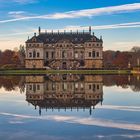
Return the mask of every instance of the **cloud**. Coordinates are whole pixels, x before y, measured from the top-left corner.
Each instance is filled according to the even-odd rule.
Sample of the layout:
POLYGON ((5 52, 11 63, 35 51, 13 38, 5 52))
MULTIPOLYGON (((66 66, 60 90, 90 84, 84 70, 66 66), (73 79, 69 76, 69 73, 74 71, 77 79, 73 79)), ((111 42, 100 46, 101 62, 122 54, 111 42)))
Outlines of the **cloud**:
POLYGON ((11 17, 16 18, 21 18, 25 16, 26 12, 24 11, 11 11, 9 13, 8 11, 8 15, 11 17))
POLYGON ((140 112, 140 107, 138 106, 123 106, 109 105, 105 105, 101 106, 97 105, 96 108, 106 109, 110 109, 123 111, 127 111, 136 112, 140 112))
POLYGON ((22 5, 33 4, 38 2, 38 0, 8 0, 10 1, 6 0, 0 0, 0 7, 6 6, 7 5, 11 5, 9 6, 14 5, 22 5))
MULTIPOLYGON (((128 28, 136 28, 140 27, 140 22, 133 22, 129 23, 124 23, 118 24, 104 25, 96 26, 92 26, 90 27, 94 30, 104 30, 113 29, 128 28)), ((63 28, 55 29, 53 31, 56 32, 59 30, 61 32, 63 32, 65 29, 65 31, 69 31, 71 30, 75 31, 80 30, 78 31, 87 30, 89 29, 89 26, 73 26, 69 25, 71 26, 67 26, 63 28)), ((25 31, 23 32, 19 31, 21 32, 16 32, 7 34, 3 35, 5 34, 1 34, 0 37, 14 36, 25 35, 30 35, 34 33, 35 32, 37 32, 37 29, 32 29, 34 28, 28 30, 31 30, 26 32, 25 31)), ((125 45, 123 44, 128 45, 129 43, 129 45, 134 43, 136 42, 116 42, 113 44, 118 45, 125 45)), ((52 30, 53 29, 41 29, 45 31, 46 30, 48 31, 46 32, 52 32, 52 30)))
MULTIPOLYGON (((128 4, 117 6, 104 7, 100 8, 91 9, 87 9, 74 11, 70 11, 62 13, 58 13, 50 14, 35 16, 26 16, 21 18, 17 18, 5 20, 1 20, 0 23, 5 23, 19 21, 25 20, 38 19, 69 19, 74 18, 89 17, 103 15, 113 14, 120 13, 136 11, 136 10, 140 10, 140 3, 134 3, 132 4, 128 4)), ((26 0, 22 0, 22 2, 28 1, 26 0)), ((21 1, 19 0, 14 0, 17 1, 21 1)))
POLYGON ((14 2, 21 4, 26 4, 33 3, 37 2, 37 0, 11 0, 14 2))
POLYGON ((120 129, 131 130, 140 131, 140 124, 136 124, 127 122, 125 121, 126 122, 115 120, 116 121, 111 120, 95 118, 88 118, 73 116, 51 115, 43 116, 39 116, 27 115, 17 114, 2 112, 0 112, 0 115, 15 117, 18 119, 20 118, 21 119, 29 119, 46 120, 50 120, 60 122, 74 123, 84 125, 89 125, 103 127, 107 127, 111 128, 120 129))
POLYGON ((22 14, 26 12, 24 11, 12 11, 8 12, 8 14, 22 14))
MULTIPOLYGON (((122 23, 118 24, 104 25, 96 26, 92 26, 90 27, 94 30, 104 30, 113 29, 128 28, 136 28, 140 27, 140 22, 133 22, 129 23, 122 23)), ((70 30, 68 31, 73 30, 73 31, 80 30, 89 30, 89 26, 67 26, 61 29, 59 29, 59 31, 62 31, 67 30, 65 31, 70 30)), ((56 29, 53 31, 57 31, 58 29, 56 29)), ((51 31, 53 30, 49 30, 47 31, 51 31)))

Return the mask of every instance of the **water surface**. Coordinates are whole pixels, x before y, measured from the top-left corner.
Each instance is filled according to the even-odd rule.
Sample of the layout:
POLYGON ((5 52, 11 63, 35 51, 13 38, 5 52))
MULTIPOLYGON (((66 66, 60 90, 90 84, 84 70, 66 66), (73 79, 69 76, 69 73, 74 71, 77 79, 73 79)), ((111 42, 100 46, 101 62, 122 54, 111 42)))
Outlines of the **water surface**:
POLYGON ((49 139, 52 140, 70 140, 74 139, 79 140, 89 140, 93 139, 106 140, 133 140, 139 140, 140 138, 140 76, 118 75, 110 76, 112 75, 70 75, 72 74, 64 75, 58 75, 22 76, 1 76, 0 79, 0 139, 5 140, 28 140, 26 139, 43 140, 49 139))

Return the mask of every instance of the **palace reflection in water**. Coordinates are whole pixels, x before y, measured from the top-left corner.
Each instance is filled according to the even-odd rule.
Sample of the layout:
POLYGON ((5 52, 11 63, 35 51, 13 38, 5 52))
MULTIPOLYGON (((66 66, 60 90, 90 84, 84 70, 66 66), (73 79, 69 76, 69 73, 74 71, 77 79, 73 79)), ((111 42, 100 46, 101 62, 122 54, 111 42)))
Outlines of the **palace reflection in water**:
POLYGON ((34 106, 34 108, 38 110, 39 108, 39 113, 41 116, 41 110, 52 110, 65 111, 70 110, 68 111, 79 110, 89 110, 89 114, 91 114, 96 105, 103 102, 103 87, 119 86, 122 88, 126 89, 130 88, 133 92, 139 92, 140 90, 140 75, 86 75, 77 75, 69 74, 65 75, 57 74, 51 74, 49 75, 39 75, 17 76, 1 76, 0 79, 0 87, 5 89, 7 91, 15 91, 16 89, 20 89, 20 93, 25 93, 26 97, 25 98, 28 103, 34 106))
POLYGON ((35 106, 35 110, 38 105, 39 109, 39 113, 41 116, 41 109, 58 109, 60 112, 60 108, 65 110, 69 109, 72 111, 74 109, 80 110, 78 109, 84 109, 82 110, 89 109, 89 110, 90 115, 92 113, 92 109, 100 102, 101 104, 103 100, 103 81, 102 76, 86 75, 73 75, 70 74, 66 75, 56 75, 36 76, 27 76, 25 77, 26 95, 26 100, 34 106, 35 106))

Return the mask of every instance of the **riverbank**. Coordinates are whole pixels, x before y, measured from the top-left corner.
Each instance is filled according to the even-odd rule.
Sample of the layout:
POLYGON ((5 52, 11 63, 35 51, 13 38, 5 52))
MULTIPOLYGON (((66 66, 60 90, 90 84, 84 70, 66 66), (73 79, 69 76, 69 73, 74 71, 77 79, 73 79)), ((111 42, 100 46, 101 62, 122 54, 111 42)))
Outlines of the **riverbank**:
POLYGON ((15 75, 25 75, 40 74, 102 74, 100 75, 105 74, 132 74, 132 71, 130 70, 0 70, 0 75, 12 75, 10 74, 15 75))

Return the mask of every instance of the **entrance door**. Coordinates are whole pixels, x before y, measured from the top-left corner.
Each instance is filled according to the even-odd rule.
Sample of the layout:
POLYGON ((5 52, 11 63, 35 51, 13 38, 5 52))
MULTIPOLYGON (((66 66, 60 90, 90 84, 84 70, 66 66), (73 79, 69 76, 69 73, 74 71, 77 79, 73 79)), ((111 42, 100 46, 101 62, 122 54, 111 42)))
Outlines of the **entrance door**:
POLYGON ((67 69, 67 65, 66 62, 63 62, 62 65, 62 69, 67 69))

